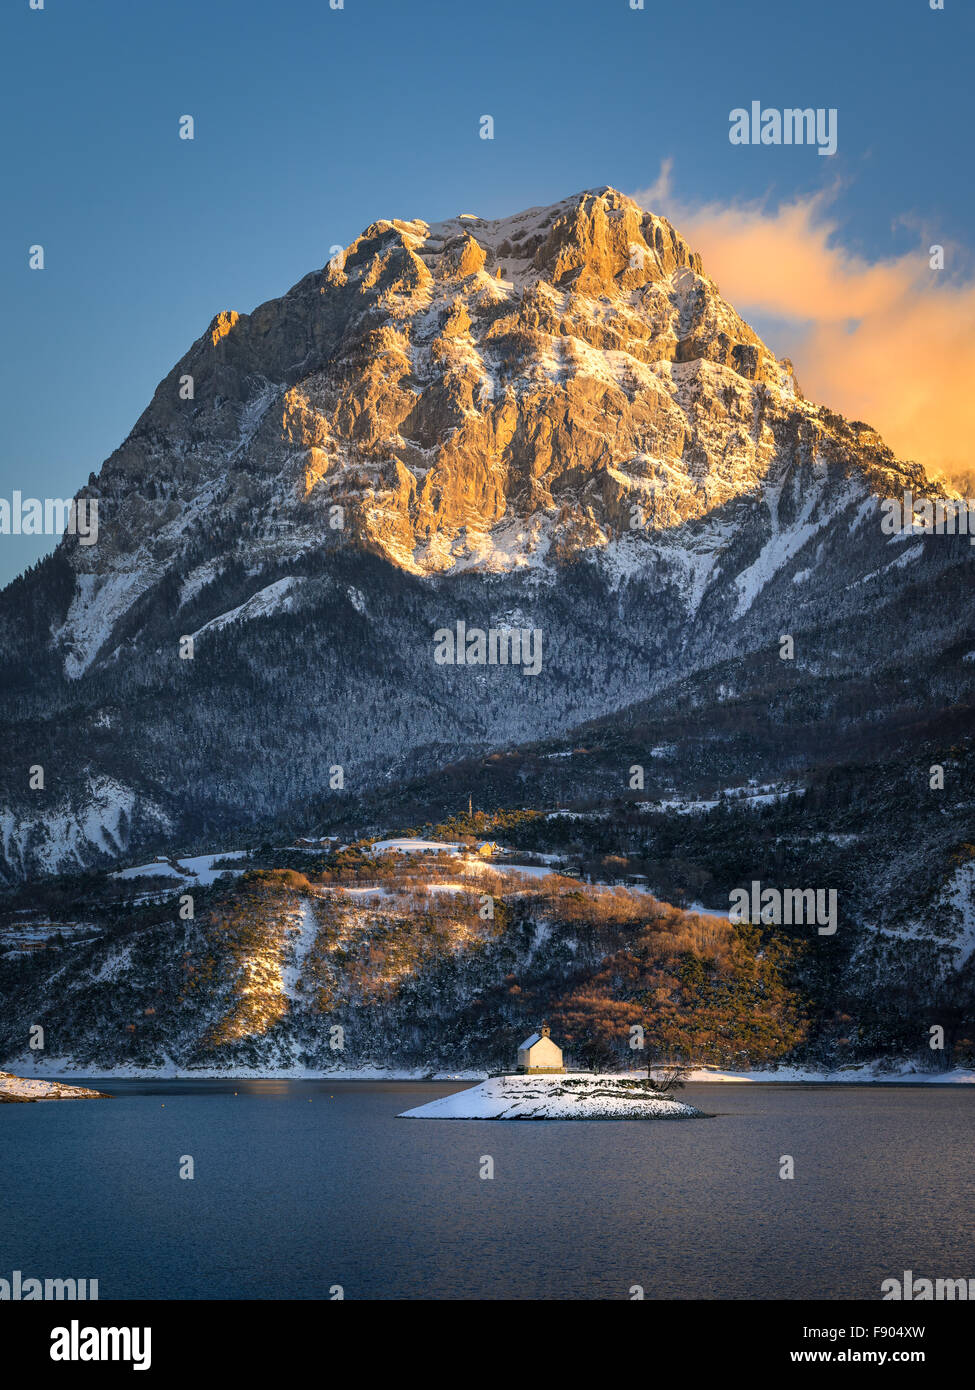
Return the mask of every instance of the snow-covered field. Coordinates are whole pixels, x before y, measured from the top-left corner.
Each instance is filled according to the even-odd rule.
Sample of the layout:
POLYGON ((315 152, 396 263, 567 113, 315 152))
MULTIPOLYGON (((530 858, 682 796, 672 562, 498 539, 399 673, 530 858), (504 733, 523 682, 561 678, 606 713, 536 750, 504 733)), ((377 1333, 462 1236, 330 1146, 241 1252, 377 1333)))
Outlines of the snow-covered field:
POLYGON ((245 858, 250 854, 250 850, 234 850, 183 858, 172 862, 161 860, 129 867, 112 873, 110 877, 122 880, 128 880, 144 877, 165 877, 172 878, 184 886, 194 883, 200 886, 210 886, 224 873, 236 876, 245 871, 222 866, 224 861, 245 858))
POLYGON ((509 1075, 492 1078, 473 1088, 447 1096, 402 1113, 400 1118, 536 1120, 551 1119, 684 1119, 700 1116, 703 1112, 681 1101, 662 1098, 644 1089, 642 1082, 627 1078, 585 1073, 568 1073, 561 1075, 519 1076, 509 1075))
POLYGON ((401 837, 374 842, 369 851, 374 854, 395 852, 396 853, 433 853, 458 854, 467 847, 458 842, 425 840, 414 837, 401 837))

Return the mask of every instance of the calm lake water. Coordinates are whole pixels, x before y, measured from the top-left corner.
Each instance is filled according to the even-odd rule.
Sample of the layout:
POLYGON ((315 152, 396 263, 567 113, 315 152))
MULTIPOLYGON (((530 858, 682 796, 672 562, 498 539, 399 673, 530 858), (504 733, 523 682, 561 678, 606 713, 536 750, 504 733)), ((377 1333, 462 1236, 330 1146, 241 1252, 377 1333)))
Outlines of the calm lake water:
POLYGON ((647 1298, 879 1298, 881 1280, 911 1268, 916 1276, 975 1277, 971 1172, 975 1135, 975 1092, 965 1087, 688 1086, 683 1095, 715 1118, 680 1122, 492 1122, 397 1120, 397 1112, 462 1088, 458 1083, 154 1082, 89 1081, 116 1096, 112 1101, 0 1106, 0 1276, 98 1278, 101 1298, 327 1298, 330 1285, 341 1284, 348 1299, 627 1299, 631 1285, 642 1284, 647 1298), (795 1180, 778 1177, 781 1154, 795 1159, 795 1180), (177 1176, 182 1154, 196 1161, 193 1181, 177 1176), (494 1158, 494 1180, 478 1176, 483 1154, 494 1158))

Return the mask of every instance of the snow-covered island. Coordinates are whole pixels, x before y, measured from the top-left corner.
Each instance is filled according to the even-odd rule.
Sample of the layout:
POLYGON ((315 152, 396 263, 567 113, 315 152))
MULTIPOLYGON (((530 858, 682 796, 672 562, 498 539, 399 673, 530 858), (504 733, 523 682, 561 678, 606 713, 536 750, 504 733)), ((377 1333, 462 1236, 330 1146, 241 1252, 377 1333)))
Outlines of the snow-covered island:
POLYGON ((25 1079, 6 1072, 0 1072, 0 1103, 11 1102, 28 1102, 54 1100, 65 1100, 91 1098, 110 1098, 107 1094, 91 1089, 63 1084, 58 1081, 49 1081, 37 1079, 25 1079))
POLYGON ((587 1073, 564 1073, 549 1075, 524 1075, 506 1074, 492 1078, 472 1088, 446 1096, 402 1113, 399 1118, 522 1120, 687 1119, 704 1116, 704 1112, 660 1092, 646 1079, 587 1073))

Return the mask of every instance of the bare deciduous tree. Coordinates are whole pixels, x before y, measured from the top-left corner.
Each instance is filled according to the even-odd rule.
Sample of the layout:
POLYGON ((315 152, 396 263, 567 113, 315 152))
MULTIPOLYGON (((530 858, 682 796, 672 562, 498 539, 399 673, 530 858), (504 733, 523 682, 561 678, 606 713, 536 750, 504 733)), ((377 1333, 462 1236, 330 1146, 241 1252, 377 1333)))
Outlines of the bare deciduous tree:
POLYGON ((683 1088, 689 1076, 689 1067, 679 1063, 671 1063, 649 1062, 647 1069, 648 1078, 659 1093, 664 1094, 683 1088))

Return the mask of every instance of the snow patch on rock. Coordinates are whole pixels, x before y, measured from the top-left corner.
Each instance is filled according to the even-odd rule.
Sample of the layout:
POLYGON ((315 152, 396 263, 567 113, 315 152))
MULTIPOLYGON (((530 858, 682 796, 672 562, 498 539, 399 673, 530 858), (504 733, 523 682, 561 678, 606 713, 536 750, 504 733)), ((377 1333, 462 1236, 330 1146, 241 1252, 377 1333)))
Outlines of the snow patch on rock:
POLYGON ((492 1078, 473 1088, 444 1097, 402 1113, 401 1118, 521 1120, 682 1119, 698 1117, 703 1113, 692 1106, 657 1094, 636 1079, 584 1073, 569 1073, 560 1075, 519 1076, 509 1075, 492 1078))

